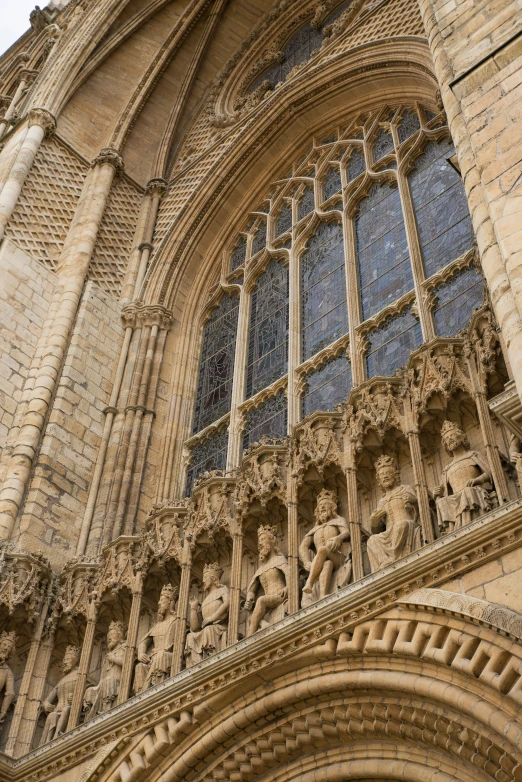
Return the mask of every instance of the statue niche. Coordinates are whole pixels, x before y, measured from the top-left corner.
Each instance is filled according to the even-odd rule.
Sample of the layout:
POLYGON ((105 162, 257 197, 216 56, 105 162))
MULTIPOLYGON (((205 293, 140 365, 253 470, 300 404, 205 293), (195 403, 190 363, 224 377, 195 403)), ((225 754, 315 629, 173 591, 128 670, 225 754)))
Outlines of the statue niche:
POLYGON ((453 457, 443 471, 443 483, 434 490, 440 528, 447 532, 458 529, 492 509, 494 496, 492 475, 486 458, 478 452, 470 450, 470 445, 467 436, 458 424, 445 420, 441 430, 441 438, 446 451, 453 457))
POLYGON ((3 692, 3 698, 0 710, 0 725, 4 722, 8 711, 15 697, 14 682, 14 675, 8 663, 15 650, 17 638, 14 631, 10 632, 3 631, 0 637, 0 693, 3 692))
POLYGON ((125 639, 126 628, 123 622, 115 621, 110 624, 107 636, 107 651, 102 666, 100 678, 98 685, 87 688, 84 695, 84 709, 86 713, 85 722, 89 721, 97 715, 110 710, 118 694, 125 655, 126 643, 125 639))
POLYGON ((196 664, 213 653, 222 650, 226 645, 226 636, 229 605, 229 588, 219 581, 222 574, 222 569, 217 562, 204 565, 203 574, 203 587, 206 593, 201 605, 201 611, 199 611, 199 602, 197 596, 190 601, 189 630, 186 637, 184 653, 187 667, 196 664))
POLYGON ((63 676, 59 681, 43 704, 43 710, 48 714, 45 724, 40 745, 46 744, 66 731, 73 697, 78 677, 78 666, 81 648, 70 645, 65 650, 62 666, 63 676))
POLYGON ((377 480, 384 493, 370 519, 371 534, 367 543, 367 550, 372 573, 410 553, 420 547, 420 529, 418 525, 418 502, 414 487, 400 483, 400 474, 397 464, 393 458, 383 454, 375 463, 375 468, 377 480), (383 524, 386 530, 381 531, 383 524))
POLYGON ((248 636, 282 618, 283 610, 280 617, 275 611, 278 607, 282 608, 287 596, 288 588, 289 566, 286 558, 278 549, 275 529, 270 526, 259 526, 258 531, 258 551, 260 564, 248 587, 245 608, 248 612, 253 610, 248 629, 248 636), (264 593, 258 597, 260 586, 264 593))
POLYGON ((303 592, 302 607, 334 591, 337 587, 347 585, 351 576, 351 551, 349 526, 345 518, 338 515, 337 508, 337 498, 335 492, 323 489, 318 496, 315 514, 316 524, 305 536, 299 548, 299 555, 304 567, 309 573, 303 592))
POLYGON ((175 603, 178 592, 177 588, 168 583, 162 589, 158 603, 157 616, 157 621, 150 629, 138 646, 138 663, 135 670, 134 687, 134 693, 140 693, 154 685, 162 682, 170 676, 172 661, 172 652, 176 621, 175 603))

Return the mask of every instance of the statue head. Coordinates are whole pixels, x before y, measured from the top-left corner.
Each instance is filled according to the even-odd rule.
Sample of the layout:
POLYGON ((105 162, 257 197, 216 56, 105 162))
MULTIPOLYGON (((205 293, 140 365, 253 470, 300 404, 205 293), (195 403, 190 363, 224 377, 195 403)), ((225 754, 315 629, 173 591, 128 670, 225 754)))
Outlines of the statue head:
POLYGON ((17 639, 17 637, 14 631, 9 632, 3 631, 0 635, 0 662, 3 663, 7 661, 12 655, 14 653, 17 639))
POLYGON ((124 640, 126 633, 126 625, 121 621, 112 621, 109 626, 107 637, 108 649, 111 650, 124 640))
POLYGON ((261 562, 264 562, 272 552, 278 553, 276 533, 276 528, 269 525, 258 527, 258 551, 261 562))
POLYGON ((441 429, 441 436, 442 442, 447 452, 451 454, 461 446, 467 449, 470 447, 469 441, 464 431, 457 423, 445 419, 441 429))
POLYGON ((158 603, 158 616, 164 617, 168 610, 174 611, 174 605, 178 592, 178 588, 173 586, 170 584, 163 585, 158 603))
POLYGON ((374 465, 378 482, 382 489, 393 488, 396 484, 400 483, 400 473, 395 459, 387 455, 381 455, 376 461, 374 465))
POLYGON ((79 661, 80 653, 80 648, 72 645, 68 645, 65 650, 65 651, 62 663, 62 670, 64 674, 66 674, 73 670, 79 661))
POLYGON ((318 496, 315 514, 315 518, 318 523, 325 523, 337 515, 337 497, 334 491, 323 489, 318 496))
POLYGON ((203 586, 206 591, 214 584, 218 584, 223 571, 220 565, 217 562, 204 564, 203 573, 203 586))

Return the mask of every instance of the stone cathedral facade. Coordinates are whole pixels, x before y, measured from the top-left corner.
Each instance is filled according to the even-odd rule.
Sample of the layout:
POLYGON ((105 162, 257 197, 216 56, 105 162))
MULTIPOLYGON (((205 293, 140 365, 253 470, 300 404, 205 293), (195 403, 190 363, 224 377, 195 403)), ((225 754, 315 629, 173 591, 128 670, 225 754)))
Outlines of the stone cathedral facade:
POLYGON ((514 0, 56 0, 31 12, 29 29, 0 59, 0 782, 452 782, 522 782, 522 1, 514 0))

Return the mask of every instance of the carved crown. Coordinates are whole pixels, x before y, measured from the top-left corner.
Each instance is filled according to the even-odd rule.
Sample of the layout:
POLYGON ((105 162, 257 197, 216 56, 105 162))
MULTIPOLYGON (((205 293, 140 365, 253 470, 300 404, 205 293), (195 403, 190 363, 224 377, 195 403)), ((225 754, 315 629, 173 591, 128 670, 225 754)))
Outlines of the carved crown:
POLYGON ((379 457, 375 462, 374 465, 376 472, 378 472, 385 467, 389 467, 393 468, 396 473, 398 471, 398 467, 395 459, 389 456, 384 454, 379 457))
POLYGON ((317 504, 324 500, 327 500, 336 506, 337 506, 337 496, 335 491, 324 489, 319 493, 317 500, 317 504))
POLYGON ((258 539, 260 540, 264 535, 268 535, 270 537, 275 540, 277 536, 277 531, 275 527, 270 525, 261 525, 258 529, 258 539))
POLYGON ((218 562, 214 562, 212 563, 208 563, 204 565, 203 572, 204 575, 208 573, 214 573, 218 579, 221 577, 223 570, 221 566, 220 566, 218 562))
POLYGON ((5 641, 11 645, 11 649, 14 650, 16 644, 17 638, 15 631, 6 632, 8 631, 3 631, 0 635, 0 644, 5 641))
POLYGON ((178 589, 170 584, 165 584, 161 591, 160 599, 166 595, 172 602, 178 593, 178 589))
POLYGON ((121 621, 111 621, 110 625, 109 626, 109 632, 112 630, 118 630, 121 634, 122 638, 126 636, 127 627, 125 623, 121 621))

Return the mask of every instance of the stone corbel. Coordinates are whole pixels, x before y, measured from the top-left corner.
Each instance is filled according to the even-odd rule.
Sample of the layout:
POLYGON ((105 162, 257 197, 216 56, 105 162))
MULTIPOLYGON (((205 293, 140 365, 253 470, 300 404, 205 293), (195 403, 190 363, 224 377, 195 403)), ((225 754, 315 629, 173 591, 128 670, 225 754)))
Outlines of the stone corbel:
POLYGON ((156 326, 160 329, 169 329, 173 321, 172 313, 164 307, 160 305, 146 305, 142 302, 138 300, 124 307, 121 315, 124 328, 139 328, 156 326))

